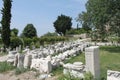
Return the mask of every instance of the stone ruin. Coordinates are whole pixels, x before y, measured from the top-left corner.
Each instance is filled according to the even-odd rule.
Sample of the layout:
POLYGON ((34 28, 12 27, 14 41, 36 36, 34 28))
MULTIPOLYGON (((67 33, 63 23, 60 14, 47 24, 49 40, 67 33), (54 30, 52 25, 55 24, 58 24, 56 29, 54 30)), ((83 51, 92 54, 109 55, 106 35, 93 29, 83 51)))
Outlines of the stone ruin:
POLYGON ((72 64, 68 63, 63 65, 64 69, 63 72, 64 74, 68 74, 68 73, 72 76, 82 78, 84 78, 84 74, 87 72, 91 72, 94 78, 98 80, 100 79, 100 72, 99 57, 99 47, 97 46, 93 46, 85 48, 85 59, 86 63, 84 66, 82 62, 75 62, 72 64))
POLYGON ((27 48, 24 50, 23 51, 24 54, 20 54, 18 50, 20 48, 16 48, 16 51, 9 51, 7 62, 11 63, 15 66, 19 68, 25 67, 23 68, 28 68, 32 69, 33 68, 37 70, 41 73, 50 73, 54 68, 59 67, 64 60, 68 59, 73 56, 76 56, 82 52, 85 48, 86 47, 90 45, 84 41, 80 40, 75 40, 77 41, 64 42, 60 42, 52 45, 48 45, 45 47, 40 47, 39 49, 35 49, 31 50, 27 48))
MULTIPOLYGON (((19 68, 24 67, 24 68, 28 68, 32 69, 33 68, 37 70, 41 73, 46 74, 48 74, 53 70, 61 65, 64 67, 63 73, 66 74, 69 72, 72 76, 84 78, 84 73, 89 72, 91 72, 94 78, 98 79, 100 78, 100 74, 99 55, 99 48, 98 46, 94 46, 88 47, 90 44, 90 43, 84 40, 75 40, 77 41, 63 42, 58 43, 51 45, 49 45, 45 47, 40 47, 39 49, 35 49, 31 50, 27 48, 24 50, 23 51, 24 54, 22 54, 18 53, 18 49, 15 50, 17 51, 9 51, 7 62, 11 63, 15 66, 19 68), (86 63, 85 65, 81 62, 75 62, 72 64, 69 63, 65 64, 64 65, 63 61, 68 59, 73 56, 76 56, 82 52, 85 51, 85 59, 86 63)), ((118 78, 117 76, 118 79, 111 78, 113 72, 108 71, 108 80, 120 80, 119 77, 120 74, 117 74, 118 78)), ((42 74, 41 76, 43 77, 42 74)))
POLYGON ((69 74, 72 76, 82 78, 84 78, 85 68, 85 64, 84 66, 82 62, 75 62, 72 64, 68 63, 63 65, 64 68, 63 73, 64 74, 66 75, 69 74))
POLYGON ((107 80, 120 80, 120 72, 116 71, 108 70, 107 73, 107 80))

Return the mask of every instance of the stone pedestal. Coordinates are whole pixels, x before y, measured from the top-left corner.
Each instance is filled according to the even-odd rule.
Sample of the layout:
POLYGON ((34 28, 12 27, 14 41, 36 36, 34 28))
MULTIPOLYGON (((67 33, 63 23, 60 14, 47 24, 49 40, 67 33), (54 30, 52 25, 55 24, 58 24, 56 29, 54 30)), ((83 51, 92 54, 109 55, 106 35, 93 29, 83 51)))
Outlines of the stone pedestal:
POLYGON ((30 54, 26 54, 28 55, 25 55, 24 62, 24 68, 30 68, 32 57, 30 54))
POLYGON ((85 48, 85 53, 86 67, 86 71, 91 72, 95 79, 99 79, 100 77, 100 70, 99 57, 99 47, 97 46, 90 46, 92 47, 85 48))

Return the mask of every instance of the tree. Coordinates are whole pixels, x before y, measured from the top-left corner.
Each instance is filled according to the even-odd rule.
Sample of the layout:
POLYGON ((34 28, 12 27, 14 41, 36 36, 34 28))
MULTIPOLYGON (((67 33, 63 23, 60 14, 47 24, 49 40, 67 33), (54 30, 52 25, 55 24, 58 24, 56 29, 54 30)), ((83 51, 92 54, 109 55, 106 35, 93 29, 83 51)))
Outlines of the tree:
POLYGON ((80 23, 81 24, 83 29, 87 32, 89 32, 91 29, 90 21, 90 17, 87 12, 82 12, 81 15, 80 13, 76 19, 76 21, 80 23))
POLYGON ((19 31, 17 30, 19 29, 13 28, 11 31, 11 36, 13 36, 17 37, 19 31))
POLYGON ((3 0, 3 7, 1 11, 2 13, 2 18, 1 22, 2 26, 2 35, 1 35, 3 43, 4 43, 4 48, 5 48, 9 47, 10 43, 10 30, 11 16, 11 10, 12 4, 12 0, 3 0))
POLYGON ((59 16, 58 16, 56 21, 52 24, 54 24, 54 27, 57 33, 61 35, 65 35, 67 30, 70 30, 72 25, 72 21, 71 23, 72 18, 68 17, 70 16, 61 15, 59 16))
POLYGON ((22 35, 25 37, 30 38, 36 37, 37 36, 37 32, 33 24, 27 24, 23 31, 22 35))
POLYGON ((120 7, 119 3, 120 5, 120 0, 90 0, 87 2, 86 9, 87 7, 87 12, 88 12, 90 16, 91 14, 91 20, 94 25, 99 31, 99 33, 101 37, 102 38, 104 39, 106 34, 108 33, 106 30, 106 25, 110 25, 109 26, 113 33, 114 31, 115 35, 117 32, 117 36, 120 37, 120 7))

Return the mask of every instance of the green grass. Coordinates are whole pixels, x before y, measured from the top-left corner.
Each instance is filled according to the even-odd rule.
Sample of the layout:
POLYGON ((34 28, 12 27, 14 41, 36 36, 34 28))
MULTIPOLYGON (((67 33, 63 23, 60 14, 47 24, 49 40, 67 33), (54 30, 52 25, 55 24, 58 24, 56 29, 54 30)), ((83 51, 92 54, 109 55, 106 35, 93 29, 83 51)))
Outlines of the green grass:
POLYGON ((100 47, 100 60, 101 74, 101 78, 105 77, 104 78, 106 79, 107 74, 107 70, 115 70, 120 71, 120 47, 112 46, 104 46, 100 47))
POLYGON ((0 62, 0 73, 8 71, 15 69, 14 68, 12 65, 6 62, 0 62))
POLYGON ((81 62, 85 63, 85 57, 84 53, 82 53, 78 55, 70 58, 70 59, 64 61, 64 63, 73 63, 78 61, 81 62))
POLYGON ((62 75, 63 71, 63 67, 61 66, 60 66, 56 68, 52 71, 53 75, 56 75, 54 76, 58 75, 62 75))
MULTIPOLYGON (((100 67, 101 71, 100 69, 101 73, 101 80, 106 80, 107 74, 107 70, 109 70, 120 71, 120 47, 118 46, 101 46, 100 49, 100 67)), ((73 57, 63 62, 66 63, 72 63, 78 61, 85 63, 85 54, 83 53, 81 54, 77 55, 79 56, 73 57)), ((62 69, 57 68, 54 73, 56 74, 57 73, 61 73, 62 74, 63 69, 61 68, 62 69)))

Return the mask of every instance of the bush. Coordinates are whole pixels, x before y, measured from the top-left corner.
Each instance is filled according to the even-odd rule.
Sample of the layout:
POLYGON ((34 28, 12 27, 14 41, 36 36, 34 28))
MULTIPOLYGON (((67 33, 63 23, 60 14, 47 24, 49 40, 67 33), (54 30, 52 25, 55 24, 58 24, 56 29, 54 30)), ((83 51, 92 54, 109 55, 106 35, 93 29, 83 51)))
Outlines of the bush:
POLYGON ((0 62, 0 72, 4 72, 14 69, 14 68, 10 63, 4 62, 0 62))
POLYGON ((33 41, 31 38, 23 38, 24 44, 24 46, 30 46, 33 41))
POLYGON ((59 35, 55 32, 53 33, 49 32, 45 34, 44 33, 43 37, 48 37, 57 36, 59 35))
POLYGON ((12 37, 11 40, 10 47, 13 49, 19 46, 19 45, 23 45, 23 43, 20 38, 16 37, 12 37))
POLYGON ((83 29, 81 28, 79 29, 72 29, 66 32, 67 35, 71 35, 78 34, 86 33, 87 32, 83 29))
POLYGON ((59 36, 51 36, 53 37, 49 36, 51 37, 42 37, 39 39, 40 43, 40 44, 49 43, 55 43, 56 42, 68 40, 68 38, 67 37, 59 36))

